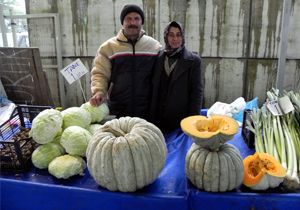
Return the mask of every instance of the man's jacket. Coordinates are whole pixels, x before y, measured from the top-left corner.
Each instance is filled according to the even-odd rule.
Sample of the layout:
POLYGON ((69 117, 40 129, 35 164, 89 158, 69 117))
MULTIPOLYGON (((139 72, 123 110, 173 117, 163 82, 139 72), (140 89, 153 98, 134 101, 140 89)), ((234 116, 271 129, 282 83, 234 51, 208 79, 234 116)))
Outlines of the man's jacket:
POLYGON ((151 93, 151 79, 156 57, 161 47, 160 43, 154 39, 148 36, 142 31, 139 38, 136 43, 130 42, 124 35, 122 30, 120 30, 116 37, 111 38, 101 45, 94 60, 94 65, 91 74, 91 86, 92 94, 99 92, 106 94, 107 92, 109 98, 108 103, 110 110, 110 114, 114 114, 118 117, 125 116, 135 116, 143 118, 147 118, 149 108, 151 93))

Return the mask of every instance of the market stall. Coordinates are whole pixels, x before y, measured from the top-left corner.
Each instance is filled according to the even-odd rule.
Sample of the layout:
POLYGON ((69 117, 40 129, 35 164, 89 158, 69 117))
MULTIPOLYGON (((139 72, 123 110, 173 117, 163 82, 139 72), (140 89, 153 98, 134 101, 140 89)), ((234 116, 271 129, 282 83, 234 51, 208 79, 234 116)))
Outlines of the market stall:
MULTIPOLYGON (((168 150, 167 160, 164 168, 159 176, 154 183, 134 193, 129 193, 111 192, 100 187, 96 183, 92 178, 86 169, 84 177, 78 176, 65 180, 59 180, 48 174, 47 170, 40 170, 33 168, 28 172, 16 174, 8 174, 2 173, 0 178, 2 199, 1 204, 1 209, 42 209, 74 209, 178 209, 182 210, 187 209, 287 209, 294 209, 300 205, 300 196, 299 191, 288 193, 279 190, 263 192, 264 193, 252 191, 244 187, 229 192, 221 193, 210 193, 199 190, 192 186, 185 176, 184 167, 185 155, 192 142, 185 134, 178 130, 165 136, 166 138, 168 150)), ((241 129, 230 142, 230 143, 238 147, 243 158, 254 151, 248 148, 241 135, 241 129)))

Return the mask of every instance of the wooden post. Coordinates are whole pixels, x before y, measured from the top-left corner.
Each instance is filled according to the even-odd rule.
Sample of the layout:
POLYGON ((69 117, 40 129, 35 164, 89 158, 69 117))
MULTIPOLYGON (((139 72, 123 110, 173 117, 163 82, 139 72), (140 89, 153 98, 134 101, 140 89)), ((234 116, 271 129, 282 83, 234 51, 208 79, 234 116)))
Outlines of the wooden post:
POLYGON ((291 7, 291 0, 284 0, 284 2, 281 26, 280 40, 279 49, 278 61, 277 70, 276 87, 280 92, 283 90, 285 71, 286 57, 287 51, 289 28, 289 23, 291 7))

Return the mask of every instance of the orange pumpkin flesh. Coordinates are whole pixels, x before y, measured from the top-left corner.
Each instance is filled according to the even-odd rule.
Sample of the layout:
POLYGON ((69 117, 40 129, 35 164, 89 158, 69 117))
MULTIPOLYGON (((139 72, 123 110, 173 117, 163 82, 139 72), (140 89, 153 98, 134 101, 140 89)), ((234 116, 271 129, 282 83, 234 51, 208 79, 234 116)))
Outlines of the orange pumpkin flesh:
POLYGON ((256 153, 253 155, 251 155, 247 157, 243 160, 244 166, 244 177, 243 184, 253 189, 260 190, 264 190, 269 188, 277 187, 283 180, 286 174, 286 171, 278 161, 272 156, 266 153, 256 153))
POLYGON ((184 132, 192 138, 196 144, 203 146, 207 148, 208 147, 211 149, 217 149, 222 144, 231 139, 238 131, 239 126, 237 122, 232 118, 227 116, 219 115, 214 115, 208 118, 200 115, 196 115, 185 118, 181 121, 181 127, 184 132))

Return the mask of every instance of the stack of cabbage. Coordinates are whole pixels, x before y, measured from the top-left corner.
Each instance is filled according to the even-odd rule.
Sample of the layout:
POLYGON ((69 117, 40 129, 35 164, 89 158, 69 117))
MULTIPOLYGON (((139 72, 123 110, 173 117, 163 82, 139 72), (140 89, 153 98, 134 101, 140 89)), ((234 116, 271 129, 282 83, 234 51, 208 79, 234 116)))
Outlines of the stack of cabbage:
POLYGON ((85 156, 88 143, 92 137, 93 133, 100 127, 100 123, 109 113, 108 105, 104 104, 98 107, 93 107, 88 102, 79 107, 71 107, 61 112, 53 109, 48 109, 43 111, 33 120, 30 135, 40 146, 32 153, 32 162, 34 166, 40 169, 48 169, 49 173, 58 178, 66 179, 77 174, 82 175, 85 168, 86 168, 86 164, 83 158, 85 156))

